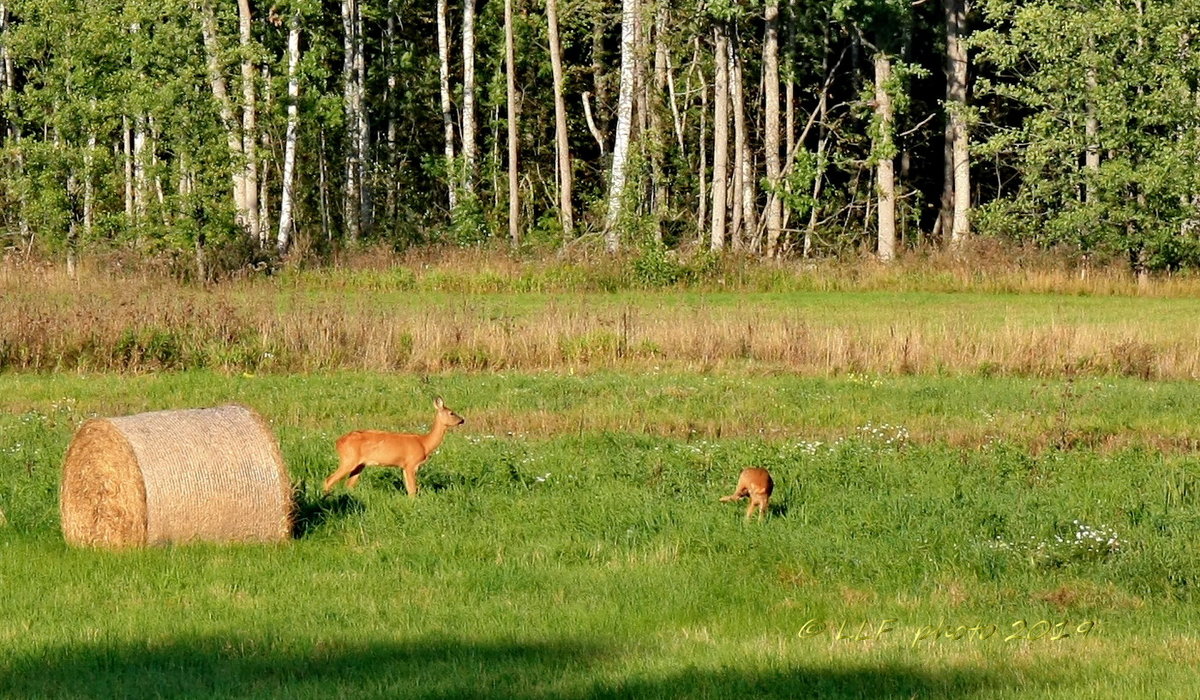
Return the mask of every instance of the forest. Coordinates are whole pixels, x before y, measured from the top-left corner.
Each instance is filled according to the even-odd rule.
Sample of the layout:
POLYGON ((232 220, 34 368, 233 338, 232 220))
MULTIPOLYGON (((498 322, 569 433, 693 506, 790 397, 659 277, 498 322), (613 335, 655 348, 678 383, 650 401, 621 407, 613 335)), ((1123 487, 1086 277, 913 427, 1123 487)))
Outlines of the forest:
POLYGON ((203 0, 0 0, 0 239, 7 258, 49 260, 73 269, 84 256, 106 253, 164 261, 181 276, 205 279, 244 265, 320 259, 357 246, 480 245, 700 254, 730 251, 761 258, 875 257, 886 263, 909 251, 943 249, 967 256, 979 239, 1050 250, 1077 266, 1118 263, 1139 276, 1200 266, 1200 58, 1192 43, 1200 27, 1200 0, 824 0, 686 1, 678 0, 433 0, 281 0, 273 4, 203 0))

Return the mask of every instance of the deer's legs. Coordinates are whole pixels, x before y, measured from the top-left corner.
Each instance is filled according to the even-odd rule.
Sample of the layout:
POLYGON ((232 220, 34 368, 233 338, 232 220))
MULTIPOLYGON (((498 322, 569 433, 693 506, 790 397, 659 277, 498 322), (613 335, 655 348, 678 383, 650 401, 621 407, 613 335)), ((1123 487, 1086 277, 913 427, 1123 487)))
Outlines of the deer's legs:
MULTIPOLYGON (((353 473, 357 469, 359 473, 365 465, 344 459, 343 458, 337 469, 324 481, 323 490, 326 492, 330 491, 336 484, 344 478, 353 473)), ((352 486, 357 477, 357 473, 349 485, 352 486)))
POLYGON ((411 497, 415 497, 418 490, 417 478, 416 480, 417 467, 404 467, 404 477, 407 494, 411 497))

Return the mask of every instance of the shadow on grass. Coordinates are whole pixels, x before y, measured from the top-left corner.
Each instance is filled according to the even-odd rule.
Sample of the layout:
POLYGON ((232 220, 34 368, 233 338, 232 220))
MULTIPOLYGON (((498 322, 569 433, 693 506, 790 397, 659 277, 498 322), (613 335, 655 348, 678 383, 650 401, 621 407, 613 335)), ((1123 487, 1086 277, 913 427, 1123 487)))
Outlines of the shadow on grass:
POLYGON ((243 637, 108 645, 83 645, 46 649, 0 663, 0 694, 4 697, 98 698, 194 698, 198 697, 275 698, 348 698, 545 697, 558 683, 587 678, 584 671, 607 653, 598 647, 572 643, 532 644, 480 644, 439 639, 401 643, 369 644, 260 639, 243 637))
POLYGON ((885 700, 916 697, 962 698, 997 690, 1005 684, 995 672, 972 669, 934 671, 895 665, 848 668, 806 668, 767 672, 692 669, 663 678, 612 681, 623 664, 618 651, 590 643, 570 641, 543 643, 480 643, 441 639, 370 644, 243 638, 103 645, 83 645, 44 649, 22 655, 0 656, 0 684, 6 697, 98 698, 123 697, 190 698, 194 697, 299 698, 317 697, 574 699, 579 698, 873 698, 885 700))
POLYGON ((364 512, 366 507, 353 496, 346 494, 325 495, 318 491, 312 494, 303 488, 297 491, 294 502, 293 523, 293 538, 299 539, 310 535, 328 522, 364 512))
MULTIPOLYGON (((727 669, 716 671, 701 670, 684 672, 671 677, 649 681, 634 681, 598 687, 586 693, 586 697, 601 700, 636 698, 688 699, 693 698, 730 698, 830 700, 897 700, 915 698, 935 698, 944 699, 969 698, 1007 689, 997 673, 978 669, 964 669, 931 671, 916 667, 881 664, 847 668, 798 668, 786 671, 756 672, 727 669)), ((1008 690, 1023 690, 1010 681, 1008 690)))
MULTIPOLYGON (((470 481, 462 475, 435 470, 421 470, 418 475, 418 483, 420 492, 429 492, 436 493, 456 489, 461 489, 470 485, 470 481)), ((407 488, 405 484, 403 470, 397 469, 387 469, 371 475, 373 480, 382 488, 393 490, 403 495, 407 495, 407 488)))

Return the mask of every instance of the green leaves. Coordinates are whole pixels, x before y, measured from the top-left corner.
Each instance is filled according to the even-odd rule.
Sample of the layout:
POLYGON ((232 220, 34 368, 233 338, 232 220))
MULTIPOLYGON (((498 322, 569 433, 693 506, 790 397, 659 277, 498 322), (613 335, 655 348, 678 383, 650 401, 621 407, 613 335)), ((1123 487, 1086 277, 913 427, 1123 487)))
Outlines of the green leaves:
POLYGON ((1200 18, 1196 3, 1153 4, 1140 9, 1107 0, 1078 4, 1046 0, 1023 4, 991 0, 983 4, 983 14, 994 26, 971 37, 981 65, 995 70, 995 77, 977 82, 977 93, 990 107, 992 124, 1015 121, 1014 127, 989 127, 979 151, 1003 160, 1019 174, 1016 189, 1009 196, 1015 206, 1031 215, 1019 237, 1043 243, 1070 243, 1083 251, 1128 256, 1134 266, 1167 269, 1195 262, 1195 239, 1185 234, 1198 214, 1192 197, 1200 188, 1195 172, 1197 147, 1200 143, 1200 62, 1190 49, 1190 29, 1200 18))

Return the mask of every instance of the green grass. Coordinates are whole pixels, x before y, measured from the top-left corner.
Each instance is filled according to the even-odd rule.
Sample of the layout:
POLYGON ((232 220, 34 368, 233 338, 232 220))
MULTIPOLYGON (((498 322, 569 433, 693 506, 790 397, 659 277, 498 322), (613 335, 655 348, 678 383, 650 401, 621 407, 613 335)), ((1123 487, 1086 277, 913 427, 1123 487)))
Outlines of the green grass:
POLYGON ((1200 526, 1194 385, 1120 380, 1063 383, 1001 378, 851 376, 830 380, 754 374, 442 374, 423 377, 367 373, 261 376, 188 373, 135 376, 0 375, 0 512, 0 697, 872 697, 1192 697, 1200 654, 1200 526), (181 546, 126 552, 74 550, 62 544, 57 521, 57 472, 74 427, 87 417, 230 401, 251 404, 273 423, 297 488, 297 538, 284 546, 181 546), (467 418, 421 472, 422 495, 409 500, 395 471, 370 469, 357 490, 321 497, 318 483, 335 466, 331 439, 353 427, 417 429, 428 423, 435 393, 467 418), (716 502, 750 464, 768 467, 779 485, 767 521, 744 523, 741 507, 716 502), (1074 545, 1075 521, 1116 533, 1120 546, 1093 551, 1074 545))

